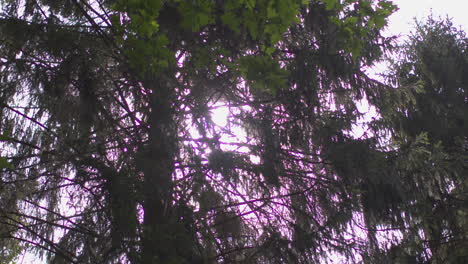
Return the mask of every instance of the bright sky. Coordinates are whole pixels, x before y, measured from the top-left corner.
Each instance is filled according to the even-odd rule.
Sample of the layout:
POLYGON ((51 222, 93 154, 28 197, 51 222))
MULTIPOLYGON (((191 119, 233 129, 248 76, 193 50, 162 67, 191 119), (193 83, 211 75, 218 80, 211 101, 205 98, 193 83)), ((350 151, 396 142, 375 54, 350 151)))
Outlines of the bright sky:
POLYGON ((413 18, 415 17, 419 20, 426 18, 432 12, 435 17, 443 17, 448 16, 453 19, 452 21, 456 27, 462 26, 462 27, 466 32, 468 28, 468 0, 392 0, 400 9, 390 17, 390 21, 388 29, 388 33, 399 34, 397 33, 407 34, 412 30, 413 18))
MULTIPOLYGON (((402 34, 404 36, 410 33, 414 25, 413 18, 415 17, 420 20, 426 18, 432 12, 435 17, 441 16, 443 17, 448 16, 453 19, 454 26, 458 27, 461 26, 463 30, 468 31, 468 0, 392 0, 401 9, 391 16, 386 35, 402 34)), ((225 126, 228 113, 227 108, 220 108, 223 110, 215 112, 213 118, 218 125, 225 126)), ((17 263, 28 264, 41 263, 29 253, 27 256, 19 259, 17 263)))

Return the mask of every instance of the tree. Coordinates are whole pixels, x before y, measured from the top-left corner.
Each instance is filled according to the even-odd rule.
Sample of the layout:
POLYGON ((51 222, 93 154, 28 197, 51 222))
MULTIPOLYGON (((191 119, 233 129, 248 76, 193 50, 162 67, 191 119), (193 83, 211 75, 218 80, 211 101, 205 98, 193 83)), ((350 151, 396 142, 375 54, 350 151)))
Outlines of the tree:
POLYGON ((356 232, 356 221, 371 229, 377 225, 375 218, 399 208, 402 199, 389 164, 389 154, 375 137, 355 139, 350 132, 361 115, 355 103, 364 97, 385 100, 375 92, 389 88, 365 75, 363 67, 373 65, 390 46, 391 40, 381 36, 380 31, 395 8, 389 1, 288 1, 244 0, 155 1, 143 0, 121 1, 2 1, 0 56, 2 77, 0 87, 1 122, 0 133, 10 135, 3 142, 3 155, 13 166, 1 169, 1 210, 2 236, 45 253, 52 263, 313 263, 339 255, 353 262, 379 252, 379 246, 374 231, 356 232), (221 128, 212 121, 210 112, 222 103, 230 109, 229 127, 221 128), (241 128, 247 135, 226 139, 241 128), (389 174, 380 174, 382 166, 389 169, 389 174))
POLYGON ((462 263, 468 260, 467 222, 466 191, 467 159, 468 74, 467 39, 464 31, 455 28, 449 20, 438 20, 430 16, 427 20, 416 24, 415 32, 411 35, 407 43, 400 48, 397 59, 393 59, 393 68, 388 77, 390 82, 398 88, 387 94, 385 101, 375 102, 381 110, 393 108, 393 111, 381 111, 382 117, 379 126, 386 127, 390 133, 395 154, 395 165, 399 171, 398 181, 406 188, 400 208, 393 213, 396 220, 392 226, 401 230, 404 238, 394 245, 389 253, 394 262, 407 263, 408 259, 423 263, 462 263))

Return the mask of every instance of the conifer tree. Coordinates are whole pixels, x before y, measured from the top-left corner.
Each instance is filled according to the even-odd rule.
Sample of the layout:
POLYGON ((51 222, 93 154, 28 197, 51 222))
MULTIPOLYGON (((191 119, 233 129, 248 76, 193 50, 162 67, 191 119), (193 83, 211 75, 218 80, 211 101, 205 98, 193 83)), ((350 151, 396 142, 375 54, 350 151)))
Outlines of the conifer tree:
POLYGON ((468 261, 468 241, 466 192, 468 127, 468 42, 464 31, 455 27, 449 19, 436 19, 431 16, 424 21, 417 22, 415 29, 407 42, 401 47, 393 60, 392 67, 388 79, 396 88, 377 101, 383 118, 379 122, 378 127, 385 127, 390 134, 397 177, 402 193, 397 210, 392 213, 394 221, 391 226, 400 230, 403 237, 391 246, 388 255, 393 263, 463 263, 468 261))
POLYGON ((466 168, 466 39, 446 25, 434 22, 421 27, 395 68, 394 88, 369 78, 363 70, 378 61, 391 47, 392 39, 381 36, 387 18, 396 8, 390 1, 208 0, 188 1, 168 0, 96 1, 73 0, 59 1, 3 0, 0 18, 0 105, 1 163, 0 212, 2 257, 8 261, 25 249, 36 249, 54 263, 317 263, 338 257, 350 262, 411 259, 445 261, 454 249, 460 258, 464 256, 464 179, 466 168), (360 99, 366 99, 379 110, 380 119, 369 124, 367 133, 357 139, 352 130, 363 115, 356 106, 360 99), (221 127, 211 119, 216 108, 229 109, 228 125, 221 127), (379 230, 394 228, 403 236, 403 240, 393 241, 379 230))

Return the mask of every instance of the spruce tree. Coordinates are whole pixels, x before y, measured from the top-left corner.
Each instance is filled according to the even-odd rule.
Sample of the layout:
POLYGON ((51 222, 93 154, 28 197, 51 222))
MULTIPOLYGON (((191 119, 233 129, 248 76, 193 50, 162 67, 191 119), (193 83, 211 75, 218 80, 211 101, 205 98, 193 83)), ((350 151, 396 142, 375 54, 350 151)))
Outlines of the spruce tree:
POLYGON ((468 42, 464 31, 455 27, 449 19, 436 19, 430 16, 426 20, 417 22, 414 31, 405 44, 401 46, 392 61, 392 68, 387 80, 396 88, 375 102, 380 106, 382 118, 376 126, 389 132, 398 182, 405 194, 402 198, 398 209, 392 213, 397 220, 391 226, 400 229, 403 238, 391 246, 388 255, 393 263, 465 263, 468 259, 467 245, 468 241, 466 192, 468 127, 468 42))
POLYGON ((444 34, 435 47, 426 35, 416 43, 407 63, 418 70, 398 69, 397 89, 367 77, 365 69, 381 59, 390 48, 392 39, 381 36, 387 17, 397 8, 388 1, 361 1, 237 0, 161 1, 155 0, 97 1, 16 1, 4 0, 0 17, 0 90, 2 155, 0 213, 2 243, 5 260, 20 254, 23 247, 46 253, 51 263, 317 263, 339 257, 352 262, 386 260, 399 248, 412 257, 424 260, 424 243, 438 240, 442 243, 429 246, 433 255, 443 258, 451 248, 444 246, 441 236, 463 226, 458 219, 450 227, 440 216, 437 223, 427 215, 442 208, 458 215, 464 210, 452 210, 445 196, 436 196, 435 186, 445 187, 447 196, 463 201, 463 174, 466 151, 466 135, 460 127, 466 119, 466 93, 460 85, 465 79, 466 49, 459 49, 439 63, 431 64, 444 47, 466 47, 459 37, 452 44, 444 34), (358 138, 352 132, 362 116, 356 105, 362 98, 379 108, 381 119, 368 125, 368 133, 358 138), (382 228, 395 228, 404 235, 404 240, 394 244, 391 250, 383 245, 379 235, 382 228), (219 108, 228 108, 227 126, 221 127, 212 121, 212 112, 219 108), (452 64, 460 65, 445 73, 433 68, 452 64), (447 101, 447 107, 437 112, 435 107, 425 107, 427 101, 441 108, 447 101), (449 122, 450 131, 437 129, 449 122), (427 84, 428 93, 418 93, 427 84), (435 120, 437 127, 432 127, 428 120, 435 120))

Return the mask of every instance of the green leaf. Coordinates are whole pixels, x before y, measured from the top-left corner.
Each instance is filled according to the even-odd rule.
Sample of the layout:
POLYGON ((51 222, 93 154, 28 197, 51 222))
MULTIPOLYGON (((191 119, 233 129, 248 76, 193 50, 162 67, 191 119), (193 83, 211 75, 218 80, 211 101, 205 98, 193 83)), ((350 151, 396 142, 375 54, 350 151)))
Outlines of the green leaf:
POLYGON ((253 90, 268 92, 274 94, 280 89, 285 87, 288 75, 288 72, 280 67, 279 63, 268 56, 246 56, 241 59, 239 66, 241 73, 249 85, 253 90))
POLYGON ((212 13, 213 5, 212 1, 204 0, 198 1, 182 1, 178 9, 181 16, 182 17, 181 26, 186 29, 190 29, 193 33, 199 30, 203 27, 209 24, 214 22, 214 17, 212 13))
POLYGON ((270 55, 277 49, 274 47, 269 46, 271 47, 266 47, 265 49, 265 53, 268 55, 270 55))
POLYGON ((116 13, 118 14, 112 14, 110 17, 110 19, 112 26, 120 26, 120 14, 116 13))
POLYGON ((246 9, 253 10, 255 7, 255 0, 245 0, 245 2, 244 2, 246 7, 248 8, 246 9))
POLYGON ((347 19, 346 17, 344 24, 352 26, 356 26, 356 25, 358 22, 358 17, 348 17, 347 19))
POLYGON ((7 141, 11 139, 7 134, 0 134, 0 141, 7 141))
POLYGON ((8 168, 13 169, 13 165, 8 162, 6 158, 2 157, 0 157, 0 169, 3 168, 8 168))
POLYGON ((383 16, 375 16, 373 20, 375 25, 378 29, 382 28, 387 25, 387 22, 385 17, 383 16))
POLYGON ((360 40, 356 40, 352 42, 351 53, 354 60, 358 59, 361 56, 362 52, 362 44, 360 40))
POLYGON ((249 32, 249 33, 253 40, 257 40, 258 39, 259 31, 258 25, 256 21, 254 20, 247 20, 246 23, 247 28, 249 32))
POLYGON ((278 14, 276 10, 270 5, 267 8, 267 17, 270 18, 274 18, 278 16, 278 14))
POLYGON ((237 33, 241 32, 240 31, 240 24, 241 22, 238 16, 237 18, 234 13, 230 12, 227 12, 221 16, 221 21, 226 25, 233 31, 237 33))
POLYGON ((334 9, 339 5, 337 1, 338 0, 322 0, 322 1, 325 5, 326 10, 330 10, 334 9))

